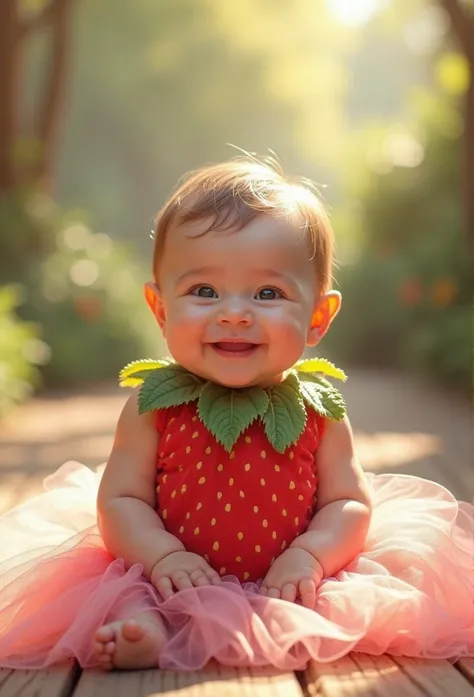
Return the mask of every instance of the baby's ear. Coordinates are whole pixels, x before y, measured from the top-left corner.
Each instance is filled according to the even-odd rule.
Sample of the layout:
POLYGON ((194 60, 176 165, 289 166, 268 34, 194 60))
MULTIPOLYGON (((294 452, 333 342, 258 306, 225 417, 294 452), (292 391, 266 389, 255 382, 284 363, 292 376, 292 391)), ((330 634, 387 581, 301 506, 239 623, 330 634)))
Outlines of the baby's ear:
POLYGON ((158 322, 163 333, 165 332, 166 318, 163 304, 160 292, 156 284, 152 282, 147 282, 144 286, 144 292, 146 301, 151 311, 158 322))
POLYGON ((311 325, 308 332, 307 343, 308 346, 314 346, 321 340, 328 330, 330 325, 340 310, 342 299, 341 293, 333 290, 328 292, 319 299, 312 316, 311 325))

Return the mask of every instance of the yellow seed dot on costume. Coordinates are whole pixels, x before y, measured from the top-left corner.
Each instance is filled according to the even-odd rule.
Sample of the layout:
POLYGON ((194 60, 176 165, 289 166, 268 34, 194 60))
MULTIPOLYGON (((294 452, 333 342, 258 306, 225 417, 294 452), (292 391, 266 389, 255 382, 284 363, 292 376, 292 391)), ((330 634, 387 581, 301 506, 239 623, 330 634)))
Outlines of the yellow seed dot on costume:
POLYGON ((268 527, 268 523, 267 519, 263 519, 262 524, 264 528, 268 527))
POLYGON ((183 494, 185 493, 187 489, 187 485, 185 484, 183 484, 181 488, 181 493, 183 494))
POLYGON ((197 417, 195 414, 192 418, 192 422, 196 422, 197 418, 197 417))
POLYGON ((250 436, 245 436, 244 441, 245 439, 245 443, 249 444, 250 442, 251 444, 252 440, 250 436))
POLYGON ((215 526, 216 524, 216 518, 212 518, 210 522, 211 526, 215 526))
POLYGON ((222 498, 223 494, 222 492, 217 492, 217 499, 220 500, 222 498))
POLYGON ((196 506, 196 509, 197 511, 201 509, 202 507, 202 503, 200 502, 198 502, 196 506))
POLYGON ((162 514, 162 518, 165 519, 167 518, 167 510, 165 509, 163 509, 162 514))
POLYGON ((209 555, 205 554, 204 555, 204 559, 209 563, 210 560, 209 555))
POLYGON ((273 494, 272 497, 272 501, 275 502, 277 501, 277 497, 276 494, 273 494))
POLYGON ((231 451, 230 455, 229 456, 229 460, 231 460, 235 459, 235 451, 231 451))
POLYGON ((298 525, 299 523, 299 518, 297 517, 295 517, 294 522, 295 525, 298 525))
POLYGON ((160 491, 161 488, 159 484, 156 488, 156 491, 159 495, 160 491))
POLYGON ((300 465, 298 472, 298 474, 302 474, 302 468, 300 465))
POLYGON ((282 509, 282 514, 285 518, 287 516, 287 512, 286 509, 282 509))
POLYGON ((184 469, 183 465, 179 465, 178 470, 179 472, 183 472, 184 470, 184 469))
POLYGON ((171 496, 173 498, 175 498, 177 493, 176 490, 173 490, 171 496))
POLYGON ((200 461, 196 464, 196 468, 199 470, 201 469, 203 465, 202 461, 200 461))
POLYGON ((308 480, 306 480, 306 482, 309 488, 310 486, 311 488, 311 482, 308 480))
POLYGON ((280 472, 281 470, 280 466, 277 464, 274 465, 274 469, 276 472, 280 472))
POLYGON ((244 580, 249 580, 247 579, 251 576, 250 575, 248 572, 244 572, 243 577, 244 580))
POLYGON ((199 535, 199 527, 196 527, 194 530, 194 535, 199 535))
POLYGON ((261 549, 260 545, 255 545, 255 552, 259 553, 261 550, 261 549))
POLYGON ((256 505, 253 506, 253 511, 256 513, 258 513, 259 509, 260 508, 256 505))
POLYGON ((266 485, 265 479, 263 478, 261 478, 260 481, 261 485, 264 486, 266 485))
POLYGON ((229 503, 227 503, 225 507, 225 511, 228 512, 230 512, 231 508, 231 504, 229 503))
POLYGON ((188 519, 189 520, 191 516, 191 513, 189 512, 187 512, 185 516, 187 520, 188 519))
POLYGON ((244 467, 244 469, 247 473, 251 468, 251 467, 250 463, 246 463, 244 467))
POLYGON ((201 484, 199 485, 205 484, 206 480, 207 479, 203 476, 198 480, 198 484, 201 484))
POLYGON ((219 464, 217 467, 217 471, 222 472, 224 468, 223 464, 219 464))
POLYGON ((168 433, 165 440, 168 441, 169 441, 170 437, 171 439, 171 434, 168 433))
POLYGON ((260 454, 261 456, 261 458, 265 459, 266 457, 266 451, 264 450, 262 450, 260 454))
POLYGON ((237 534, 237 538, 240 540, 242 540, 244 536, 242 532, 240 532, 237 534))
POLYGON ((221 567, 219 571, 219 575, 225 575, 226 571, 226 568, 225 567, 221 567))
POLYGON ((191 448, 192 447, 188 446, 186 448, 186 454, 189 454, 191 452, 191 448))
POLYGON ((180 534, 183 534, 184 532, 184 526, 181 526, 179 529, 180 534))
POLYGON ((295 485, 296 486, 294 481, 290 481, 289 488, 291 490, 295 489, 295 485))
POLYGON ((180 432, 181 432, 185 431, 186 427, 185 423, 184 425, 183 423, 180 428, 180 432))
POLYGON ((176 419, 176 417, 171 417, 169 421, 169 424, 175 423, 174 422, 176 419))
POLYGON ((275 561, 275 557, 272 557, 271 561, 270 559, 270 565, 272 565, 275 561))
POLYGON ((282 551, 285 549, 286 545, 287 544, 285 540, 284 540, 281 545, 281 547, 280 547, 282 551))
POLYGON ((304 499, 304 496, 301 494, 298 495, 298 500, 301 501, 305 500, 304 499))
POLYGON ((241 490, 239 491, 239 495, 242 499, 243 498, 245 497, 245 493, 241 490))
POLYGON ((170 459, 174 459, 175 454, 173 450, 169 456, 170 459))
POLYGON ((234 478, 230 477, 232 478, 229 478, 229 486, 232 486, 234 483, 234 478))
POLYGON ((236 557, 236 561, 240 563, 242 561, 242 557, 238 556, 236 557))
POLYGON ((218 551, 219 549, 219 543, 220 542, 216 541, 214 542, 212 547, 214 551, 218 551))
POLYGON ((163 476, 163 483, 166 483, 168 476, 169 475, 165 474, 163 476))
POLYGON ((205 452, 208 456, 211 452, 211 448, 209 445, 208 447, 206 447, 205 452))
POLYGON ((290 452, 289 455, 289 459, 292 460, 294 459, 294 452, 290 452))
POLYGON ((196 439, 199 435, 199 432, 198 431, 194 431, 192 435, 192 439, 196 439))
POLYGON ((276 539, 277 538, 277 534, 276 531, 273 531, 272 534, 272 539, 276 539))

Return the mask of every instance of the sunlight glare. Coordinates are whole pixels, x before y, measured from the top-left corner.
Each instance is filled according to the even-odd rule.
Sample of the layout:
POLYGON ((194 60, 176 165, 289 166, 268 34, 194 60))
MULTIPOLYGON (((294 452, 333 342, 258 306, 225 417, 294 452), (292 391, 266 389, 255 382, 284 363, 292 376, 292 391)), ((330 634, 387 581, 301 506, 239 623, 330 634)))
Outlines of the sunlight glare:
POLYGON ((361 26, 370 20, 374 14, 383 8, 386 4, 386 0, 327 0, 328 6, 331 12, 337 20, 346 25, 353 26, 361 26))

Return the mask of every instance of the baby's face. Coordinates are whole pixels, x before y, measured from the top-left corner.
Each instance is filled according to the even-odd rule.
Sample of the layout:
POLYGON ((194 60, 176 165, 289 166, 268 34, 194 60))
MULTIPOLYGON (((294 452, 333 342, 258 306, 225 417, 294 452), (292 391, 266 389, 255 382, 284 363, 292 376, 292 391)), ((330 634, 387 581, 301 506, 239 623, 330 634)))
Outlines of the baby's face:
POLYGON ((287 219, 261 215, 239 232, 213 231, 200 235, 209 222, 180 225, 167 236, 159 271, 159 286, 162 305, 161 324, 170 352, 176 361, 195 374, 227 386, 240 387, 256 384, 266 385, 281 380, 284 372, 300 358, 306 344, 313 314, 318 298, 316 271, 301 230, 287 219))

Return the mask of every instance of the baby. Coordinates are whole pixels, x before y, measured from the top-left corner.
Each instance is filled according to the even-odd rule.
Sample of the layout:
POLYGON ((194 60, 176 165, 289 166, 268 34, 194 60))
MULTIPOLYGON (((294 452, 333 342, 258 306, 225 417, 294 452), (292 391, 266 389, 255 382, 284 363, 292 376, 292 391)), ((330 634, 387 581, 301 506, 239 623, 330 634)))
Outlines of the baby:
MULTIPOLYGON (((168 421, 182 421, 179 433, 158 424, 156 412, 139 413, 138 392, 127 401, 118 423, 114 445, 103 476, 98 497, 99 528, 107 549, 129 567, 137 563, 163 599, 188 588, 219 585, 228 572, 242 581, 261 581, 259 593, 314 608, 318 585, 324 576, 331 576, 362 550, 370 523, 371 507, 364 477, 355 456, 349 420, 327 421, 310 414, 300 440, 285 454, 279 456, 269 444, 260 424, 241 436, 229 454, 201 425, 194 405, 185 404, 165 416, 168 421), (189 432, 196 422, 200 427, 195 444, 189 432), (253 512, 256 508, 268 512, 265 519, 253 512), (220 468, 225 473, 220 484, 216 476, 220 468), (182 457, 193 448, 193 458, 182 457), (262 524, 269 532, 262 537, 262 524), (181 505, 184 496, 189 504, 181 505)), ((318 345, 340 308, 340 293, 330 290, 334 239, 328 218, 318 197, 305 185, 287 182, 280 172, 248 158, 200 169, 183 182, 157 217, 153 266, 154 282, 146 284, 146 299, 176 362, 199 379, 238 390, 255 386, 270 390, 283 383, 307 346, 318 345)), ((144 667, 155 665, 168 634, 159 614, 150 609, 126 607, 123 617, 100 628, 95 635, 95 655, 103 667, 144 667)))

